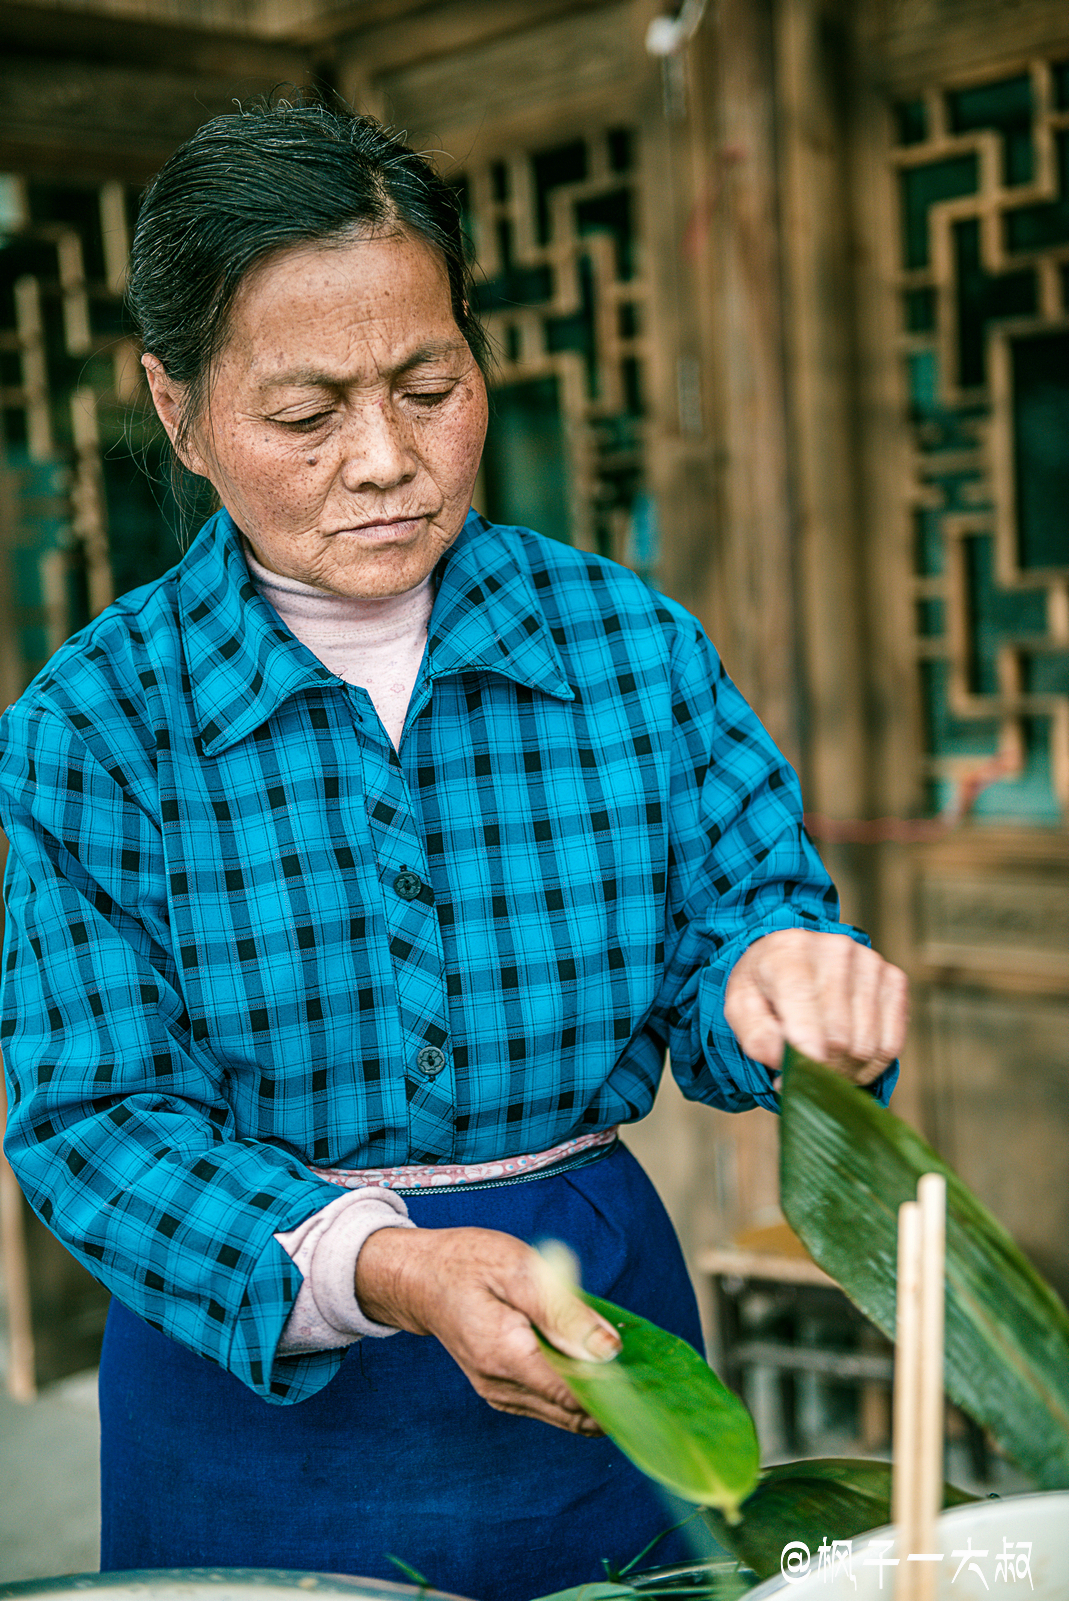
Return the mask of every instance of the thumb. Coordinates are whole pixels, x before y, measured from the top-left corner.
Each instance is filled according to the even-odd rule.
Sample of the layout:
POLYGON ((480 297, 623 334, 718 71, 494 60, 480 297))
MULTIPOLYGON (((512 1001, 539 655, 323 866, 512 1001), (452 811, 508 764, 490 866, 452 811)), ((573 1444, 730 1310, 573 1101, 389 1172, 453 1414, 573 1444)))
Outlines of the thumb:
POLYGON ((578 1297, 575 1259, 565 1246, 553 1242, 542 1247, 537 1254, 537 1273, 541 1302, 540 1315, 533 1319, 545 1339, 564 1354, 578 1360, 606 1362, 615 1357, 623 1347, 620 1337, 610 1323, 578 1297))

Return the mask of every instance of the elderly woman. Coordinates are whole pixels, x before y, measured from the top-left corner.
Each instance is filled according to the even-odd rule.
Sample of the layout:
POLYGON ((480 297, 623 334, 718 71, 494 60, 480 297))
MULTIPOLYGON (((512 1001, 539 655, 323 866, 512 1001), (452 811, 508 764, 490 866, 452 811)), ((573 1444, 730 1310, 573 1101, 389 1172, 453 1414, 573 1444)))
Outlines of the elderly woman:
POLYGON ((104 1569, 216 1564, 392 1574, 395 1555, 449 1590, 508 1601, 599 1576, 601 1558, 626 1562, 669 1521, 653 1492, 569 1397, 539 1354, 534 1327, 572 1355, 612 1359, 616 1334, 580 1302, 548 1306, 532 1244, 553 1237, 572 1247, 586 1284, 700 1343, 693 1297, 667 1216, 615 1130, 650 1110, 666 1050, 685 1095, 722 1108, 775 1107, 775 1073, 785 1038, 887 1096, 905 1024, 904 979, 837 921, 836 895, 802 828, 797 783, 687 612, 615 565, 470 510, 487 417, 483 339, 472 313, 456 202, 430 166, 371 120, 309 106, 213 120, 167 163, 145 196, 133 250, 129 292, 152 398, 181 463, 213 484, 221 505, 173 572, 116 602, 61 650, 4 719, 0 794, 11 847, 2 1039, 12 1090, 8 1151, 31 1203, 68 1248, 114 1292, 101 1370, 104 1569))

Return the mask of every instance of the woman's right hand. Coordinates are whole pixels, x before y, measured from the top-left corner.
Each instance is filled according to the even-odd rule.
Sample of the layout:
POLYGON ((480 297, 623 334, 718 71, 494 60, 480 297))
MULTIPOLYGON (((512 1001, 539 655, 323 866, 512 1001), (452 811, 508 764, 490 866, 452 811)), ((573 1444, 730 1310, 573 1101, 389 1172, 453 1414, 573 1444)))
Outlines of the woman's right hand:
POLYGON ((478 1228, 413 1229, 383 1228, 370 1235, 358 1256, 355 1282, 356 1298, 368 1319, 440 1340, 482 1398, 495 1409, 536 1419, 578 1433, 594 1435, 602 1433, 542 1356, 532 1324, 563 1353, 587 1361, 608 1361, 620 1350, 620 1338, 608 1323, 555 1279, 535 1250, 506 1233, 478 1228))

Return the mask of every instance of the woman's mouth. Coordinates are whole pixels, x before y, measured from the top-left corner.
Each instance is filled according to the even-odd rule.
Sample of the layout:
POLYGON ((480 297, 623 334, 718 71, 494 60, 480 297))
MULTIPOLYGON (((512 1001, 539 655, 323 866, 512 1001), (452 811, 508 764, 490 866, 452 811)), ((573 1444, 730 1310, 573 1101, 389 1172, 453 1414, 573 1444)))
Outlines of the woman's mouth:
POLYGON ((329 538, 348 537, 372 543, 404 542, 415 537, 422 531, 429 520, 427 514, 417 516, 375 520, 340 528, 330 532, 329 538))

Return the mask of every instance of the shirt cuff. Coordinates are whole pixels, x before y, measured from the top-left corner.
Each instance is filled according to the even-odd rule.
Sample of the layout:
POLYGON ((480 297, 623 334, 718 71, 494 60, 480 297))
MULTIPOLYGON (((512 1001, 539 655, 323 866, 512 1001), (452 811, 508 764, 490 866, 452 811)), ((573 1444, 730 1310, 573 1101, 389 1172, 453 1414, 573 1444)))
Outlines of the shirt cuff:
POLYGON ((277 1356, 291 1356, 346 1347, 366 1335, 385 1337, 400 1331, 372 1321, 363 1314, 355 1295, 355 1268, 360 1251, 370 1234, 383 1227, 415 1228, 403 1201, 395 1192, 378 1186, 367 1186, 343 1194, 291 1230, 273 1236, 292 1259, 303 1280, 279 1341, 277 1356))

